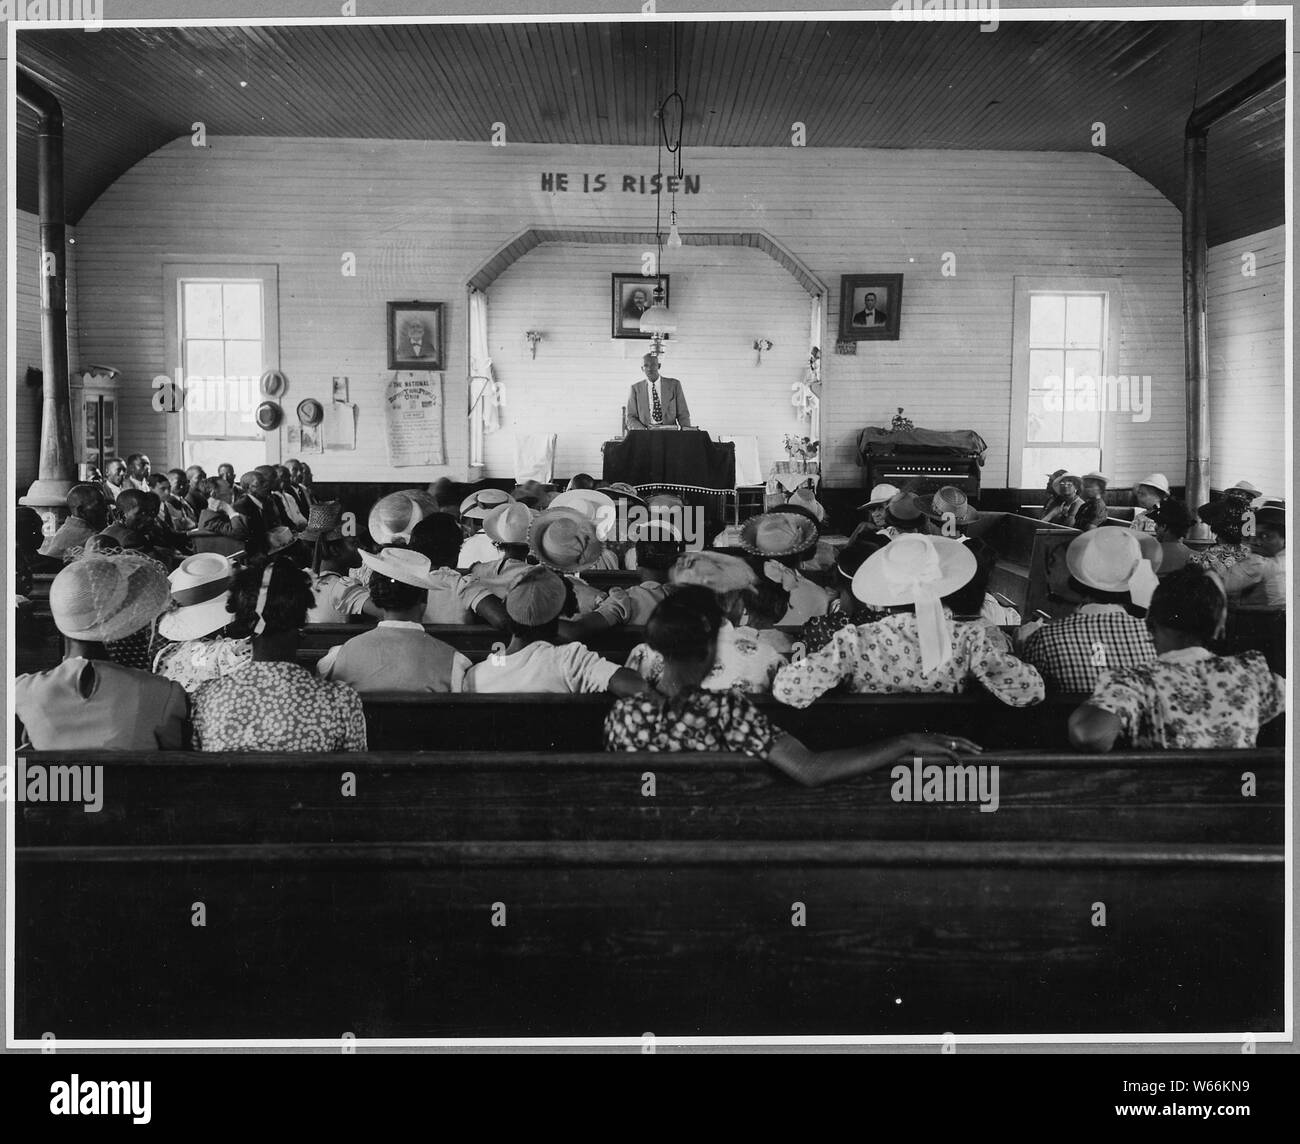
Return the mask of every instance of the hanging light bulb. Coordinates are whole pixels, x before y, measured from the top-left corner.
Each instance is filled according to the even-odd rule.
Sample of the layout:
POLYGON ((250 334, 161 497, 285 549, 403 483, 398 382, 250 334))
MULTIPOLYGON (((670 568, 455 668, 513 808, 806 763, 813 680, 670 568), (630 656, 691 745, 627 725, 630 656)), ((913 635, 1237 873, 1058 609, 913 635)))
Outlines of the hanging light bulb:
POLYGON ((666 245, 671 248, 679 248, 683 245, 681 236, 677 226, 676 213, 675 208, 671 214, 671 223, 670 230, 666 245))

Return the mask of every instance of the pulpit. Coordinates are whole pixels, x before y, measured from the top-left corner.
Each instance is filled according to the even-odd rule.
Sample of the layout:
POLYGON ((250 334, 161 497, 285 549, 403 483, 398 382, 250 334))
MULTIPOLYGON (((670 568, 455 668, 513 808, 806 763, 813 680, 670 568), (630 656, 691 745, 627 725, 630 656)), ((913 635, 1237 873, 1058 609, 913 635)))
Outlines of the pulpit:
POLYGON ((630 430, 622 440, 607 441, 603 446, 603 483, 623 482, 636 486, 652 485, 698 491, 731 493, 735 488, 735 444, 714 441, 704 430, 630 430))

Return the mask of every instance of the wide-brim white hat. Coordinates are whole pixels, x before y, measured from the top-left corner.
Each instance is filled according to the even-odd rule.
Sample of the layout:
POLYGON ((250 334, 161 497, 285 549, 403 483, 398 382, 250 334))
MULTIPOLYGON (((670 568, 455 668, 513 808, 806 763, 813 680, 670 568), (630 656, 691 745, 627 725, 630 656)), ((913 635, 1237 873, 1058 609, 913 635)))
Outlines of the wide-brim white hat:
POLYGON ((893 499, 901 491, 898 487, 885 483, 880 483, 873 487, 868 501, 858 506, 858 509, 866 509, 884 504, 893 499))
POLYGON ((617 512, 616 501, 605 493, 596 490, 576 489, 563 492, 552 499, 548 507, 552 509, 570 509, 583 515, 595 525, 598 538, 604 540, 608 537, 613 528, 617 512))
POLYGON ((977 558, 964 543, 956 539, 916 534, 903 534, 873 553, 859 567, 852 580, 853 595, 861 601, 876 607, 900 606, 917 603, 918 589, 923 589, 939 598, 949 595, 967 584, 977 572, 977 558))
POLYGON ((597 536, 594 523, 576 509, 550 507, 533 519, 528 535, 528 541, 531 552, 543 566, 559 572, 577 572, 592 566, 599 561, 605 549, 597 536))
POLYGON ((490 512, 502 505, 513 501, 513 497, 502 489, 488 488, 473 492, 463 500, 460 506, 460 514, 463 518, 482 519, 490 512))
POLYGON ((1066 563, 1070 574, 1082 584, 1100 591, 1121 593, 1129 591, 1129 584, 1143 557, 1142 548, 1132 529, 1104 527, 1083 532, 1072 540, 1066 551, 1066 563))
POLYGON ((364 564, 374 572, 396 581, 420 588, 430 588, 435 586, 430 559, 424 554, 408 548, 389 546, 376 555, 363 550, 360 554, 364 564))
POLYGON ((1170 483, 1167 477, 1162 473, 1155 472, 1148 475, 1138 482, 1139 485, 1145 485, 1156 489, 1166 495, 1170 495, 1171 491, 1170 483))
POLYGON ((772 557, 792 555, 806 551, 817 543, 819 536, 817 523, 805 515, 788 512, 771 512, 748 518, 741 526, 738 544, 744 550, 754 555, 772 557))
POLYGON ((533 514, 526 505, 516 501, 501 505, 483 517, 483 532, 493 541, 500 544, 526 544, 533 514))
POLYGON ((232 567, 225 556, 209 552, 187 557, 169 576, 172 608, 161 616, 158 625, 159 633, 167 639, 180 642, 202 638, 230 624, 234 618, 227 606, 232 578, 232 567))
POLYGON ((64 568, 52 581, 49 597, 50 610, 59 631, 68 638, 96 642, 111 642, 123 639, 152 623, 167 606, 170 587, 164 567, 141 553, 121 553, 110 555, 86 555, 64 568))

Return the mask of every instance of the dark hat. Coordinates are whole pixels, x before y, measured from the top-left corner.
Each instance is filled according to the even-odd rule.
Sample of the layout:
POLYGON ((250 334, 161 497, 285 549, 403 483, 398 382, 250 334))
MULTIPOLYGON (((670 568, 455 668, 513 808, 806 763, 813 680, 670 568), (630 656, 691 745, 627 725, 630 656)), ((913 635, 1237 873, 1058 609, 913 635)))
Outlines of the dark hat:
POLYGON ((320 425, 323 420, 323 407, 317 399, 307 398, 300 402, 297 407, 297 414, 300 424, 308 426, 320 425))
POLYGON ((301 536, 302 540, 313 541, 321 539, 332 540, 338 539, 342 535, 340 527, 343 513, 342 504, 337 501, 310 505, 306 527, 301 536))
POLYGON ((256 409, 254 418, 259 428, 268 432, 277 429, 282 419, 282 408, 274 401, 263 401, 256 409))

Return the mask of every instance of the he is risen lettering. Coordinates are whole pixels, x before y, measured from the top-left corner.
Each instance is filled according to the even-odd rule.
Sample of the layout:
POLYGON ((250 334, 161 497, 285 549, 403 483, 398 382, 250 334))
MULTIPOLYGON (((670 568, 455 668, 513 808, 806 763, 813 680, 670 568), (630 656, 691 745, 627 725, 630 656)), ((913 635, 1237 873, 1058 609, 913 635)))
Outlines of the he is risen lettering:
MULTIPOLYGON (((602 173, 595 174, 583 173, 581 177, 581 191, 585 193, 599 193, 617 186, 625 193, 657 194, 668 193, 698 194, 700 190, 700 175, 666 176, 661 174, 645 175, 626 174, 612 177, 602 173)), ((544 192, 566 192, 579 190, 578 176, 562 172, 543 172, 540 176, 540 189, 544 192)))

